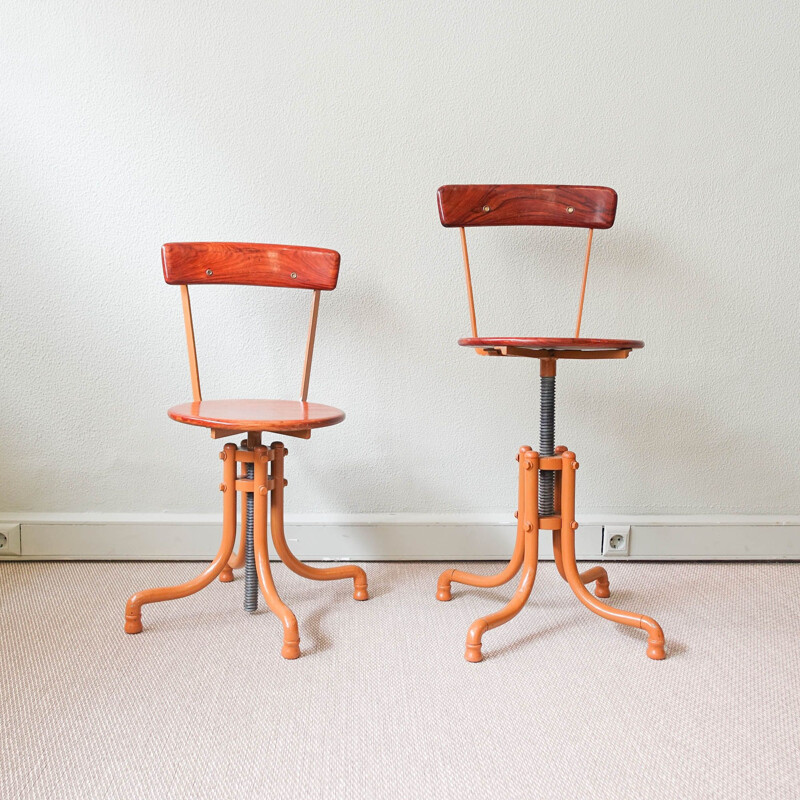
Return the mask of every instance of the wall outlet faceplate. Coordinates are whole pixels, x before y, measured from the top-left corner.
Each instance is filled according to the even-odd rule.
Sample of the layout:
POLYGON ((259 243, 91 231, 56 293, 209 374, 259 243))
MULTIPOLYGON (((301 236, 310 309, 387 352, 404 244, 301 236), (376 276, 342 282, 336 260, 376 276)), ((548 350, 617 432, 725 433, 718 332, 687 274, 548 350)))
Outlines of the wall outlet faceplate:
POLYGON ((21 545, 20 524, 14 524, 0 523, 0 557, 9 556, 19 556, 21 552, 21 545))
POLYGON ((630 546, 631 530, 630 526, 620 525, 603 525, 602 546, 602 553, 604 557, 617 557, 630 555, 630 546))

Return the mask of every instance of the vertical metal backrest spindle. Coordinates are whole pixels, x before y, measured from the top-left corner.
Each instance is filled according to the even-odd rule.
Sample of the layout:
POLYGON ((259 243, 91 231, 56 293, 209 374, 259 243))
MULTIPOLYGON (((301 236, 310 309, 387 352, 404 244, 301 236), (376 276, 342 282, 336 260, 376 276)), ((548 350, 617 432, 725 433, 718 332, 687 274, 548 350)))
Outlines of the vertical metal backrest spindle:
POLYGON ((202 399, 198 368, 195 339, 189 292, 187 284, 181 286, 182 303, 190 371, 192 387, 193 401, 198 403, 202 399))
POLYGON ((305 353, 303 375, 301 391, 301 400, 306 403, 308 396, 308 392, 315 339, 320 297, 320 290, 313 291, 313 298, 305 353))
POLYGON ((473 291, 468 251, 467 246, 465 228, 461 226, 460 230, 461 234, 462 252, 464 264, 467 287, 470 316, 472 333, 473 337, 478 337, 473 291))
POLYGON ((580 297, 579 306, 577 316, 575 334, 575 339, 579 338, 587 282, 588 272, 594 229, 590 227, 588 237, 583 276, 580 297))

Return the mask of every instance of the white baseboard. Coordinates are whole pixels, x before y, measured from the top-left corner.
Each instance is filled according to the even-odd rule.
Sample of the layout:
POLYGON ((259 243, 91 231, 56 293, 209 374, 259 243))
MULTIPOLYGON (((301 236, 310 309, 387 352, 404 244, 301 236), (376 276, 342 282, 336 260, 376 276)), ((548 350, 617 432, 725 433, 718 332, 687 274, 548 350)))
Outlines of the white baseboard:
MULTIPOLYGON (((514 544, 515 522, 509 515, 439 515, 412 514, 354 515, 287 516, 286 533, 291 547, 302 560, 379 561, 404 560, 507 560, 514 544)), ((219 545, 221 521, 219 515, 159 514, 68 514, 0 513, 0 532, 7 534, 0 552, 0 560, 209 560, 219 545)), ((576 553, 582 560, 601 560, 602 525, 631 525, 630 555, 612 560, 800 560, 800 516, 711 515, 707 516, 579 516, 576 553)), ((540 557, 552 560, 551 536, 544 531, 540 537, 540 557)))

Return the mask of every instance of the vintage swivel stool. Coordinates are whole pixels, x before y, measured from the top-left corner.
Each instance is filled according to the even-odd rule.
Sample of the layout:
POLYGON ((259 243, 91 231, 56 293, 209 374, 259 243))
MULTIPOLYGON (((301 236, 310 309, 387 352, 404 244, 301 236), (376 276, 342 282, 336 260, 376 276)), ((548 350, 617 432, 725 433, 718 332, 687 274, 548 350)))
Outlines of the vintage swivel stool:
POLYGON ((585 606, 607 619, 647 631, 648 638, 647 656, 657 660, 665 658, 663 632, 653 618, 613 608, 599 599, 610 597, 608 575, 602 566, 579 573, 575 558, 575 476, 578 465, 575 454, 564 447, 554 447, 555 374, 558 359, 625 359, 633 349, 643 348, 643 342, 634 340, 579 338, 593 230, 612 227, 618 198, 614 190, 604 187, 532 185, 448 185, 438 189, 438 206, 442 226, 460 228, 472 331, 472 337, 459 339, 459 345, 474 348, 479 355, 535 358, 540 360, 540 437, 538 453, 526 446, 518 450, 519 476, 516 544, 509 565, 496 575, 483 576, 450 569, 440 575, 436 599, 450 601, 452 581, 476 587, 497 587, 510 581, 522 567, 522 576, 515 595, 504 609, 476 620, 468 630, 465 658, 474 663, 482 660, 481 648, 484 633, 512 619, 528 601, 534 582, 537 568, 539 530, 552 530, 555 563, 560 574, 585 606), (580 227, 589 231, 574 338, 478 337, 465 229, 477 226, 518 226, 522 225, 580 227), (596 598, 585 586, 594 582, 596 598))
POLYGON ((284 535, 284 457, 289 453, 280 441, 265 447, 261 438, 264 431, 308 439, 313 429, 339 424, 346 416, 340 409, 307 401, 311 366, 321 291, 335 289, 341 257, 333 250, 265 244, 211 243, 170 243, 161 248, 165 282, 180 285, 194 401, 170 408, 168 416, 180 422, 209 429, 213 439, 248 434, 239 448, 233 443, 225 444, 220 456, 223 462, 223 518, 221 547, 210 566, 198 577, 180 585, 137 592, 127 601, 125 631, 131 634, 142 632, 141 609, 144 604, 185 597, 201 590, 218 576, 223 583, 233 581, 233 569, 245 566, 244 609, 250 613, 257 609, 259 583, 268 607, 283 624, 282 657, 292 660, 300 655, 298 626, 295 616, 278 595, 270 571, 267 536, 268 516, 275 548, 286 566, 297 574, 315 580, 353 579, 355 600, 368 600, 366 575, 358 565, 345 565, 322 569, 302 564, 289 549, 284 535), (248 400, 202 400, 199 379, 188 284, 234 284, 305 289, 313 291, 300 401, 254 399, 248 400), (237 524, 237 493, 242 494, 239 551, 233 555, 237 524))

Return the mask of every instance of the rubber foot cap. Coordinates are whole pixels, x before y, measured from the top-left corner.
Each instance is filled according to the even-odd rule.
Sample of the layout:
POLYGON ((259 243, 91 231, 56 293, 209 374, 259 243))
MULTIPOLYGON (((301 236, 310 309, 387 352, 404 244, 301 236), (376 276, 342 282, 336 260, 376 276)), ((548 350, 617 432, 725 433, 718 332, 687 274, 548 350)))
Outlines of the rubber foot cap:
POLYGON ((465 658, 468 662, 475 663, 482 662, 483 658, 480 644, 476 645, 472 645, 468 644, 465 653, 465 658))
POLYGON ((293 660, 300 657, 300 652, 299 641, 291 643, 284 642, 281 652, 282 658, 289 660, 293 660))
POLYGON ((125 633, 130 634, 134 634, 141 633, 143 629, 142 627, 141 618, 132 618, 126 617, 124 629, 125 633))
POLYGON ((664 645, 660 643, 649 643, 647 650, 647 655, 650 659, 657 660, 661 660, 665 659, 665 652, 664 645))

